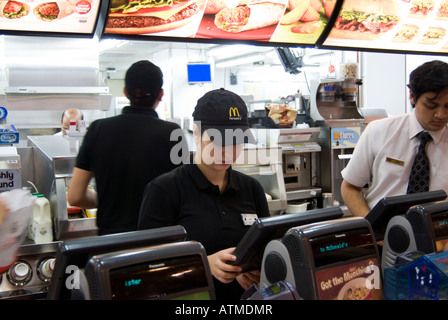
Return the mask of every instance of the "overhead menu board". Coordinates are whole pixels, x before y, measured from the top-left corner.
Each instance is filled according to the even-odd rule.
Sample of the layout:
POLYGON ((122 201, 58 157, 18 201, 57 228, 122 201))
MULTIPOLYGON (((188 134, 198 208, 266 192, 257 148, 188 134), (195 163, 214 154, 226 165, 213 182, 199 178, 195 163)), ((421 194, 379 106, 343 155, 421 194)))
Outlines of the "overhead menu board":
POLYGON ((30 34, 34 33, 43 34, 53 33, 58 34, 76 34, 90 36, 94 33, 100 9, 101 0, 34 0, 0 0, 0 34, 30 34))
POLYGON ((134 0, 111 0, 108 16, 105 26, 103 37, 111 36, 124 38, 149 37, 168 37, 180 39, 227 40, 233 41, 237 40, 300 45, 315 45, 328 24, 338 0, 134 0))
POLYGON ((345 0, 329 35, 323 43, 323 47, 338 47, 342 48, 351 47, 358 49, 373 49, 383 51, 417 52, 428 53, 448 53, 448 0, 345 0))

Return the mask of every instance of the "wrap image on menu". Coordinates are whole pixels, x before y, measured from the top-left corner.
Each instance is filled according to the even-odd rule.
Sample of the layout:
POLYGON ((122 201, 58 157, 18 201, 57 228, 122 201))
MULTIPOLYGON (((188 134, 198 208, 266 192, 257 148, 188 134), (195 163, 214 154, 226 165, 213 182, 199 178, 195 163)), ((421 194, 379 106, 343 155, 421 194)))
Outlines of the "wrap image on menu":
POLYGON ((16 1, 0 1, 0 7, 1 17, 3 17, 9 19, 13 19, 20 18, 29 14, 30 9, 29 5, 26 4, 22 2, 16 1))
POLYGON ((249 30, 257 29, 276 24, 279 22, 286 8, 286 0, 274 0, 270 1, 262 0, 250 0, 245 4, 240 4, 235 7, 223 9, 216 14, 214 22, 219 29, 229 32, 236 33, 249 30))
POLYGON ((63 18, 73 13, 75 9, 74 7, 76 0, 71 1, 67 0, 56 0, 58 1, 46 2, 42 3, 38 5, 34 8, 34 12, 35 16, 45 21, 55 21, 63 18))

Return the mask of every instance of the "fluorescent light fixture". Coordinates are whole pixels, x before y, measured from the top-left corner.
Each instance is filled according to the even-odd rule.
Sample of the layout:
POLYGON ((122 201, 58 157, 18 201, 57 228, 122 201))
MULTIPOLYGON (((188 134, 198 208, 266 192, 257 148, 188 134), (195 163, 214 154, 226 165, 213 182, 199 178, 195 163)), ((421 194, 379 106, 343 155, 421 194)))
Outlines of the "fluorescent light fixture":
POLYGON ((208 50, 208 54, 213 57, 227 57, 236 56, 248 53, 252 53, 254 50, 258 50, 259 49, 253 46, 242 44, 238 44, 240 45, 234 44, 236 45, 220 45, 212 47, 208 50))
POLYGON ((310 55, 306 55, 303 57, 305 65, 306 64, 312 64, 326 62, 330 62, 334 55, 334 53, 332 52, 324 52, 322 53, 310 55))
POLYGON ((222 68, 240 65, 259 61, 263 61, 265 59, 265 55, 263 54, 253 54, 255 55, 250 55, 237 57, 232 59, 218 61, 215 63, 215 67, 218 68, 222 68))
POLYGON ((100 54, 106 51, 114 48, 118 48, 123 46, 129 43, 130 42, 126 40, 108 39, 102 39, 99 43, 99 50, 100 54))

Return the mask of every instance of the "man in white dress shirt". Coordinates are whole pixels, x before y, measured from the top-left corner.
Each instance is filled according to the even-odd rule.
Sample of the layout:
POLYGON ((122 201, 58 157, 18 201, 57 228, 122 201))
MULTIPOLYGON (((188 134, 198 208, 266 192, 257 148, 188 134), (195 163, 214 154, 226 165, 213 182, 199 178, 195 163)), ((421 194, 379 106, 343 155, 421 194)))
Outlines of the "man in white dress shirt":
POLYGON ((435 60, 421 65, 411 73, 409 86, 410 92, 410 101, 414 110, 410 113, 391 117, 371 122, 363 132, 356 146, 352 157, 345 169, 341 172, 343 180, 341 187, 341 193, 344 201, 352 215, 365 217, 381 198, 386 197, 406 194, 412 164, 419 145, 418 133, 425 131, 431 135, 432 140, 426 144, 426 151, 430 166, 430 175, 429 190, 445 190, 448 194, 448 132, 447 128, 448 114, 448 64, 444 62, 435 60))

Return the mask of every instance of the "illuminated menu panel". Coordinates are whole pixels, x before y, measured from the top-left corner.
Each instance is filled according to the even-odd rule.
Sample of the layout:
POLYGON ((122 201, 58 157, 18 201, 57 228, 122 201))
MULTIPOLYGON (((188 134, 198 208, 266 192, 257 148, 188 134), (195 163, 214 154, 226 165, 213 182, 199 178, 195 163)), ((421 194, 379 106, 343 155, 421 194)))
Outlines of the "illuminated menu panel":
POLYGON ((122 0, 112 0, 105 27, 104 36, 111 35, 126 37, 166 37, 181 38, 238 40, 293 44, 315 44, 327 26, 337 0, 173 0, 164 0, 160 1, 148 0, 138 0, 134 1, 122 0))
POLYGON ((349 0, 345 0, 329 35, 323 43, 323 47, 350 47, 362 49, 374 49, 384 51, 390 51, 442 53, 448 53, 448 39, 447 35, 448 25, 448 0, 349 0))
POLYGON ((13 32, 36 33, 54 33, 69 34, 92 35, 95 30, 101 2, 100 0, 58 0, 54 1, 37 0, 33 1, 15 0, 2 0, 0 3, 0 34, 7 34, 13 32))

